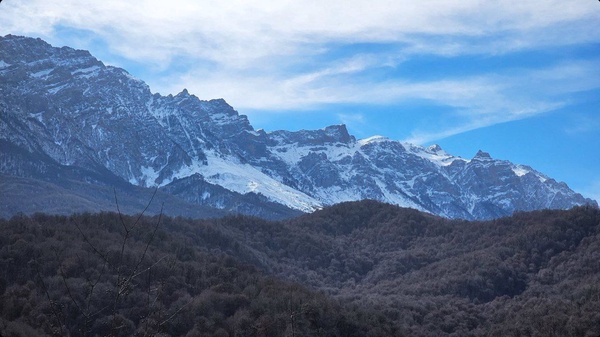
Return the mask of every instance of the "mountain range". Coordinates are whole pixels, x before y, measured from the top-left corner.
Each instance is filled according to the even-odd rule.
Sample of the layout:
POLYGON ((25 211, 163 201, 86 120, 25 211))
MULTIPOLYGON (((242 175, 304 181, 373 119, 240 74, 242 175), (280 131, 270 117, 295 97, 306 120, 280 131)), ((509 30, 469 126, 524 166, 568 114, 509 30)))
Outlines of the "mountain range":
MULTIPOLYGON (((254 129, 245 115, 241 115, 223 99, 202 100, 185 90, 176 95, 165 96, 152 92, 144 82, 131 76, 126 70, 104 64, 86 51, 54 47, 40 39, 9 35, 0 38, 0 185, 2 189, 0 216, 37 212, 66 213, 118 208, 127 213, 140 212, 153 194, 164 203, 164 213, 196 217, 217 217, 231 212, 270 218, 286 218, 342 202, 371 199, 412 208, 448 218, 475 219, 492 219, 509 215, 516 211, 543 209, 564 209, 586 204, 598 207, 597 202, 586 198, 559 182, 528 166, 492 158, 487 152, 479 151, 471 160, 451 155, 437 145, 424 147, 377 136, 358 140, 342 125, 329 126, 319 130, 273 131, 254 129)), ((154 206, 149 212, 159 213, 160 209, 154 206)))

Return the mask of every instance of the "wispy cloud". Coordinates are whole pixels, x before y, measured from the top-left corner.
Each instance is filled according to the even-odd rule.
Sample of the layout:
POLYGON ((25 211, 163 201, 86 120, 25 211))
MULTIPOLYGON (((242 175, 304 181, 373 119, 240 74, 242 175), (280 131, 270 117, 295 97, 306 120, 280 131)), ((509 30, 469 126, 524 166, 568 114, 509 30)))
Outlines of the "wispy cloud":
MULTIPOLYGON (((429 98, 441 104, 456 108, 455 112, 450 114, 449 120, 454 122, 444 124, 440 127, 430 126, 425 130, 416 129, 406 141, 419 144, 423 144, 484 127, 522 119, 550 112, 570 104, 572 99, 571 94, 578 92, 600 89, 600 72, 595 62, 581 61, 574 61, 569 64, 561 64, 538 70, 522 70, 511 75, 502 75, 494 74, 481 76, 476 79, 451 82, 439 87, 434 84, 429 98), (463 88, 454 90, 451 88, 463 88)), ((417 90, 426 93, 427 89, 417 90)), ((418 97, 419 92, 413 94, 418 97)))
POLYGON ((472 0, 420 1, 315 1, 255 1, 178 0, 172 1, 144 0, 133 2, 125 2, 118 0, 95 1, 65 0, 58 2, 32 0, 25 2, 6 2, 0 15, 3 23, 2 32, 45 34, 51 36, 57 24, 92 31, 106 39, 110 48, 131 58, 152 62, 165 62, 182 53, 216 61, 228 67, 246 67, 262 60, 278 56, 296 56, 320 52, 318 46, 323 44, 374 41, 400 42, 424 52, 464 53, 475 47, 480 53, 503 49, 529 48, 540 43, 569 44, 582 39, 597 41, 600 33, 591 26, 599 17, 596 3, 588 2, 571 2, 559 0, 550 0, 543 3, 503 0, 491 2, 472 0), (481 37, 479 43, 460 39, 463 37, 481 37), (450 43, 440 43, 444 37, 453 37, 450 43), (436 45, 427 44, 432 40, 436 41, 436 45))
POLYGON ((337 116, 340 121, 344 124, 356 124, 363 125, 367 122, 366 121, 364 114, 360 113, 354 113, 350 114, 344 113, 338 113, 337 116))

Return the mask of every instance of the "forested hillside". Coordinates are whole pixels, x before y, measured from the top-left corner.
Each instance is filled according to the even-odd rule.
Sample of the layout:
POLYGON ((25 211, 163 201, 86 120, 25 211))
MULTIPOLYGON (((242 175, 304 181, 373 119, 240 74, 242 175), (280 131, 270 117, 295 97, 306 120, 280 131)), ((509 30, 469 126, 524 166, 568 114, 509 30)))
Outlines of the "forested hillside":
MULTIPOLYGON (((2 336, 248 336, 319 335, 338 336, 396 335, 393 322, 380 313, 336 300, 297 284, 286 282, 259 272, 254 267, 241 264, 229 255, 229 241, 219 234, 219 227, 176 227, 177 231, 162 229, 153 234, 160 218, 135 219, 114 214, 87 214, 70 217, 38 215, 31 218, 17 217, 1 223, 0 275, 1 311, 0 331, 2 336), (211 246, 201 246, 189 240, 188 236, 212 242, 211 246)), ((166 219, 169 224, 178 220, 166 219)))
POLYGON ((162 217, 133 217, 110 213, 51 216, 46 215, 22 216, 0 221, 0 330, 3 336, 128 336, 132 335, 193 336, 597 336, 600 332, 600 210, 585 206, 566 211, 537 211, 486 222, 453 221, 412 210, 370 201, 341 204, 287 221, 273 222, 242 216, 208 220, 162 217))

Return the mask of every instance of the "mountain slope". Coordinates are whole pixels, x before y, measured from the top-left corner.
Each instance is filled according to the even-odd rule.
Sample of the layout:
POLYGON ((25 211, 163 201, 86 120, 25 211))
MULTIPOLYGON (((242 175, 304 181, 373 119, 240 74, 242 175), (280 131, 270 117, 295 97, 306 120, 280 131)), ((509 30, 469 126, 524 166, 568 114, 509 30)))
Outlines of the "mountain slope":
POLYGON ((449 155, 437 146, 426 148, 378 137, 357 140, 341 125, 310 131, 272 131, 255 130, 244 115, 240 115, 222 99, 203 101, 185 90, 174 96, 153 95, 145 83, 132 77, 125 70, 105 65, 85 51, 53 47, 41 40, 9 35, 0 39, 0 138, 2 149, 0 160, 1 174, 17 177, 44 177, 47 161, 62 169, 75 168, 106 179, 91 178, 88 174, 81 180, 107 185, 116 179, 140 187, 154 187, 192 203, 230 211, 269 217, 286 217, 299 211, 308 212, 343 201, 372 199, 409 207, 452 218, 487 219, 509 215, 515 211, 548 208, 568 208, 578 205, 595 203, 532 168, 494 159, 482 151, 470 160, 449 155), (9 154, 16 151, 28 154, 20 157, 9 154), (38 158, 32 162, 24 158, 38 158))

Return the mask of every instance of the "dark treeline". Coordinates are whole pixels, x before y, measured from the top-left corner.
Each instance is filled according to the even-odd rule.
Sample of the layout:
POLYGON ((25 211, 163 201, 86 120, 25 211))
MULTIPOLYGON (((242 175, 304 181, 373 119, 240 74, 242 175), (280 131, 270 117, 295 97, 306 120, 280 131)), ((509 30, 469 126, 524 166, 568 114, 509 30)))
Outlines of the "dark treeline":
POLYGON ((132 217, 109 213, 76 215, 69 217, 37 215, 0 221, 0 303, 2 336, 58 335, 85 336, 405 336, 595 336, 600 335, 600 211, 585 206, 566 211, 535 211, 487 222, 452 221, 412 210, 370 201, 341 204, 288 221, 274 222, 248 217, 229 217, 213 220, 194 220, 182 218, 132 217))

